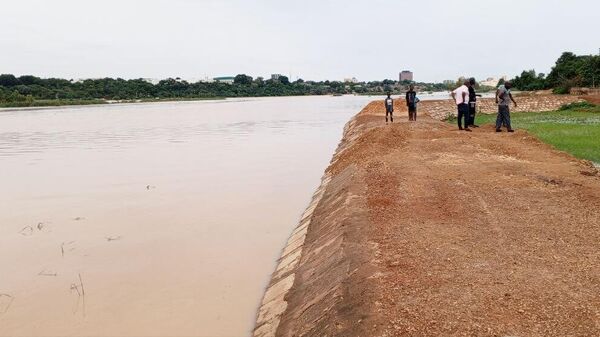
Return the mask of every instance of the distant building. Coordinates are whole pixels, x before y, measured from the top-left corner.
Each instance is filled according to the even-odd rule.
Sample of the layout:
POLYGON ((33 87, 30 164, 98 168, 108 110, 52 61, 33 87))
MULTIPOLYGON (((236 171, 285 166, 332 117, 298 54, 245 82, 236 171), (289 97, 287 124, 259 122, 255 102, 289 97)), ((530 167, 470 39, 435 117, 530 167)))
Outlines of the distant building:
POLYGON ((204 77, 199 79, 199 82, 210 83, 214 82, 214 79, 207 76, 204 77))
POLYGON ((220 77, 216 77, 212 79, 216 82, 222 83, 233 84, 234 82, 235 77, 229 76, 224 76, 220 77))
MULTIPOLYGON (((143 81, 150 83, 154 85, 156 85, 163 79, 151 78, 142 78, 143 81)), ((176 80, 178 80, 177 77, 176 80)))
POLYGON ((412 71, 404 70, 399 74, 399 80, 400 82, 405 81, 413 81, 413 73, 412 71))
POLYGON ((495 87, 497 84, 499 80, 496 78, 492 77, 488 77, 486 80, 482 81, 479 82, 480 85, 485 86, 495 87))
POLYGON ((280 78, 281 77, 285 75, 279 74, 271 74, 271 79, 274 81, 278 81, 280 78))
POLYGON ((192 83, 205 82, 205 78, 193 77, 187 77, 182 79, 183 80, 189 83, 192 83))
POLYGON ((354 77, 350 78, 344 78, 344 82, 347 83, 358 83, 358 79, 354 77))
POLYGON ((485 86, 496 87, 500 79, 502 79, 507 80, 507 76, 502 76, 501 78, 489 77, 484 81, 480 81, 479 84, 485 86))
POLYGON ((78 78, 76 79, 71 79, 71 82, 78 83, 85 82, 83 81, 90 80, 100 80, 103 78, 78 78))

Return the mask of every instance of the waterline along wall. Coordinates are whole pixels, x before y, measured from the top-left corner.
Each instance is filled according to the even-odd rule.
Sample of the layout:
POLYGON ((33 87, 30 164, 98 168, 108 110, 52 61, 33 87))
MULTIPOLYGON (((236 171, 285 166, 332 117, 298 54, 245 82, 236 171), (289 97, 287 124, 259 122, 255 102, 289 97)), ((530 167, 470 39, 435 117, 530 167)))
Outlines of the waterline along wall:
POLYGON ((272 276, 270 283, 266 291, 259 309, 254 336, 259 337, 275 336, 276 330, 279 325, 281 316, 287 308, 287 304, 285 296, 293 285, 295 280, 295 270, 301 258, 305 239, 310 222, 314 211, 320 201, 327 186, 331 179, 329 175, 325 174, 308 207, 303 214, 299 223, 288 240, 279 260, 276 270, 272 276))
MULTIPOLYGON (((348 259, 342 254, 338 254, 344 237, 340 228, 344 226, 335 219, 345 218, 332 213, 345 212, 352 209, 353 195, 350 191, 342 191, 336 187, 341 185, 339 181, 349 179, 345 175, 341 175, 331 171, 331 167, 337 162, 346 149, 353 145, 363 130, 363 126, 357 124, 355 115, 345 126, 343 138, 335 152, 328 170, 324 174, 320 184, 313 196, 298 225, 294 230, 281 254, 278 264, 265 293, 258 312, 257 319, 253 336, 258 337, 271 337, 276 335, 283 314, 298 311, 304 312, 307 308, 288 308, 288 301, 286 297, 295 282, 306 285, 311 282, 306 279, 315 276, 326 274, 325 270, 330 270, 340 265, 347 265, 348 259), (319 233, 312 233, 316 238, 309 250, 305 249, 305 241, 316 210, 327 193, 328 195, 325 201, 334 212, 325 215, 319 214, 321 218, 330 216, 334 219, 331 226, 325 229, 321 228, 319 233), (318 267, 308 269, 313 270, 310 275, 297 275, 298 269, 303 263, 302 259, 317 254, 328 257, 318 261, 318 267)), ((313 300, 306 299, 310 308, 312 301, 317 301, 323 298, 325 294, 315 293, 313 300)), ((323 280, 318 282, 339 283, 339 280, 323 280)), ((324 287, 314 287, 320 289, 324 287)))

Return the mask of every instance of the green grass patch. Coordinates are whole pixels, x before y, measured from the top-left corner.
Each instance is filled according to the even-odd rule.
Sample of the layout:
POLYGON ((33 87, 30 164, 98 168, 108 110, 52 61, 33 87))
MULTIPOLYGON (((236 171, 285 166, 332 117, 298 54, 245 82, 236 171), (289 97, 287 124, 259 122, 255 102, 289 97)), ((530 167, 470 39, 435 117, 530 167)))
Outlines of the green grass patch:
MULTIPOLYGON (((558 111, 538 113, 511 113, 511 123, 514 129, 524 129, 535 135, 543 141, 548 143, 579 158, 590 160, 596 163, 600 163, 600 106, 591 105, 588 103, 579 105, 575 104, 558 111)), ((476 118, 476 124, 495 124, 496 115, 490 115, 478 114, 476 118)))

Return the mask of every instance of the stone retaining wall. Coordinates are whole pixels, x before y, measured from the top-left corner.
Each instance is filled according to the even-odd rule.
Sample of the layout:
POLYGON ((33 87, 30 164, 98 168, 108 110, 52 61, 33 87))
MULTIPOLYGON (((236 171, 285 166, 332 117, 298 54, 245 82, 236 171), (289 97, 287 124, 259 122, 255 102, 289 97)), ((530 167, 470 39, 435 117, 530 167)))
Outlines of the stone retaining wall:
POLYGON ((570 91, 569 91, 571 95, 600 95, 600 88, 593 88, 579 87, 575 87, 570 89, 570 91))
POLYGON ((286 310, 288 305, 285 297, 290 289, 293 285, 296 277, 296 268, 302 256, 305 238, 315 209, 319 203, 328 184, 331 178, 327 173, 322 178, 321 184, 314 194, 308 207, 303 214, 299 223, 289 238, 278 262, 278 266, 273 274, 269 285, 265 293, 258 312, 255 328, 253 332, 253 337, 274 337, 280 322, 281 316, 286 310))
MULTIPOLYGON (((279 259, 276 269, 266 290, 262 301, 258 310, 256 324, 253 333, 253 337, 274 337, 280 325, 282 316, 288 309, 288 301, 286 297, 298 278, 297 271, 301 263, 302 257, 305 253, 305 240, 314 215, 315 210, 322 200, 327 189, 331 187, 332 176, 331 172, 326 171, 323 176, 320 185, 314 194, 306 210, 302 215, 298 225, 293 231, 284 248, 279 259)), ((364 126, 357 126, 356 115, 345 126, 343 139, 338 146, 332 158, 331 164, 336 162, 341 154, 353 144, 364 130, 364 126)), ((345 209, 349 205, 345 202, 339 205, 339 209, 345 209)), ((329 264, 323 263, 322 268, 331 268, 329 264)), ((324 246, 318 249, 324 255, 324 246)), ((303 308, 292 308, 292 312, 303 308)))

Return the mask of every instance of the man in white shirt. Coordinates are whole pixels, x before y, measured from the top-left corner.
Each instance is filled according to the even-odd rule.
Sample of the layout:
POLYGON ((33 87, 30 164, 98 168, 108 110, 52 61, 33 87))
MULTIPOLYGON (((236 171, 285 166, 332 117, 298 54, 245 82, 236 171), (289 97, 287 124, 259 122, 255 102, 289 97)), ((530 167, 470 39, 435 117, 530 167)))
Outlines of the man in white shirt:
POLYGON ((458 124, 459 130, 471 131, 472 130, 468 127, 469 123, 469 89, 470 83, 467 79, 463 85, 451 92, 452 97, 455 101, 458 111, 458 124), (465 122, 463 129, 462 124, 463 118, 465 122))

